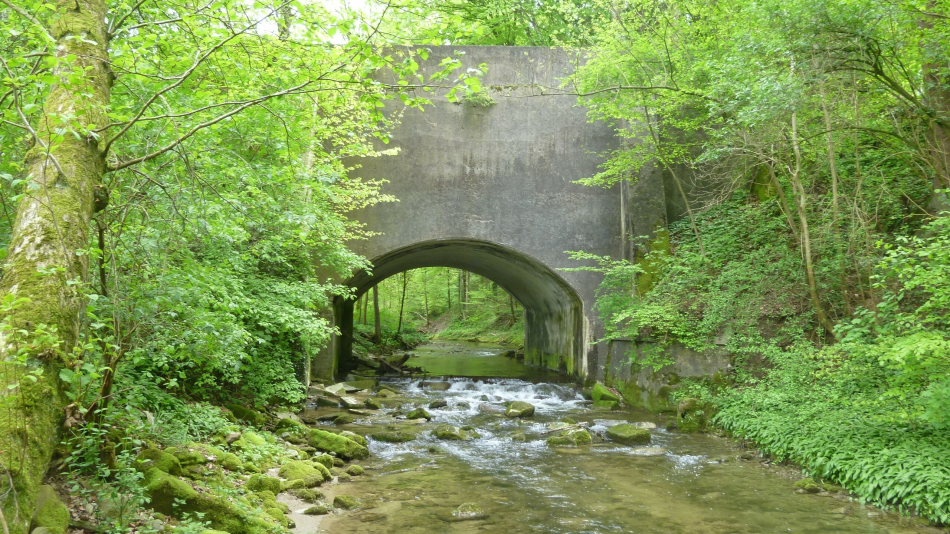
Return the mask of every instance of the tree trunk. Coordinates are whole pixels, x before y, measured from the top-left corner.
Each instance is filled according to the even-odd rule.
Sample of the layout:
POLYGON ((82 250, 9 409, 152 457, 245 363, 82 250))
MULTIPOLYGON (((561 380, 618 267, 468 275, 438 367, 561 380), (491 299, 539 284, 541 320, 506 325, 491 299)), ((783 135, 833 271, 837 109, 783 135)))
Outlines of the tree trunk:
POLYGON ((922 50, 925 60, 923 65, 924 83, 924 100, 931 114, 928 132, 929 150, 934 172, 932 187, 934 192, 930 205, 931 209, 937 212, 950 209, 947 193, 936 193, 936 191, 950 189, 950 90, 947 85, 950 81, 950 77, 946 74, 948 66, 942 39, 934 29, 945 15, 941 13, 936 1, 929 1, 927 5, 927 11, 918 24, 921 29, 925 30, 922 50))
POLYGON ((3 514, 11 534, 23 534, 29 526, 37 492, 62 429, 65 403, 58 371, 70 364, 72 350, 78 340, 84 300, 75 282, 87 282, 88 267, 87 256, 76 251, 88 248, 88 231, 94 208, 94 188, 100 183, 106 168, 95 138, 74 124, 63 125, 57 118, 65 115, 78 118, 84 127, 101 128, 109 124, 105 111, 109 104, 111 77, 108 67, 107 7, 104 0, 58 0, 60 16, 48 30, 56 41, 55 52, 64 61, 53 75, 73 78, 71 85, 53 85, 46 97, 33 148, 27 153, 25 165, 30 185, 19 205, 9 247, 9 256, 0 284, 0 295, 17 299, 17 306, 5 311, 8 329, 0 333, 0 392, 0 461, 6 476, 0 477, 3 514), (33 337, 41 325, 49 332, 55 329, 59 345, 54 348, 33 337), (79 132, 58 136, 53 133, 66 127, 79 132), (17 328, 27 331, 26 337, 14 333, 17 328))
POLYGON ((469 271, 462 271, 462 305, 461 309, 462 317, 463 321, 467 319, 469 300, 469 271))
POLYGON ((832 323, 823 310, 818 293, 814 270, 806 208, 807 196, 800 178, 801 166, 801 152, 798 139, 797 114, 793 113, 791 118, 792 124, 792 141, 795 157, 795 165, 790 177, 798 199, 796 203, 800 226, 807 281, 812 302, 820 323, 832 340, 835 339, 832 323))
POLYGON ((367 325, 368 315, 369 295, 363 295, 363 301, 362 324, 367 325))
POLYGON ((447 283, 446 287, 447 291, 447 313, 450 313, 452 308, 451 295, 451 271, 447 269, 446 272, 446 279, 447 283))
POLYGON ((377 286, 373 286, 372 291, 373 295, 374 317, 374 325, 375 329, 374 336, 374 342, 378 344, 381 342, 381 332, 380 309, 379 304, 378 291, 377 286))
POLYGON ((400 303, 399 314, 397 329, 397 334, 401 333, 401 328, 403 320, 404 307, 407 290, 408 280, 408 271, 403 271, 403 278, 402 291, 400 303))
POLYGON ((424 307, 425 313, 426 326, 428 327, 430 323, 429 320, 429 311, 427 295, 427 273, 425 269, 422 270, 423 278, 424 307))

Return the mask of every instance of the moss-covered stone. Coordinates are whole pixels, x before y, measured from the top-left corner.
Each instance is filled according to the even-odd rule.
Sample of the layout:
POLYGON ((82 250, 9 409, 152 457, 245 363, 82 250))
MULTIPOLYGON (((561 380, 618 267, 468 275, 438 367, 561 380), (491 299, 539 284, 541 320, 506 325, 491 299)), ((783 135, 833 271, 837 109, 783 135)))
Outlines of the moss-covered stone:
POLYGON ((36 507, 32 519, 32 528, 47 528, 51 534, 66 534, 70 517, 69 511, 66 505, 61 502, 55 491, 51 486, 43 485, 38 488, 36 496, 36 507))
POLYGON ((295 420, 291 418, 284 418, 277 421, 275 426, 275 430, 280 431, 302 432, 308 430, 305 424, 299 421, 295 420))
POLYGON ((547 438, 548 445, 558 447, 575 447, 581 445, 586 445, 592 443, 592 438, 587 430, 580 428, 574 428, 563 431, 558 435, 547 438))
POLYGON ((599 382, 596 382, 593 387, 591 392, 591 396, 594 402, 603 400, 620 402, 621 398, 612 392, 603 384, 599 382))
POLYGON ((436 436, 438 439, 447 440, 467 440, 468 438, 467 434, 458 427, 447 424, 441 424, 432 431, 432 435, 436 436))
POLYGON ((819 493, 822 489, 820 485, 815 481, 809 478, 805 478, 798 481, 794 484, 794 488, 804 493, 819 493))
POLYGON ((360 476, 364 475, 365 471, 361 466, 357 465, 351 465, 346 468, 346 473, 351 476, 360 476))
POLYGON ((312 488, 305 489, 297 489, 292 491, 291 494, 307 503, 314 503, 325 498, 324 494, 320 491, 312 488))
POLYGON ((339 431, 339 435, 355 442, 364 447, 368 446, 366 439, 362 436, 351 431, 345 430, 340 432, 339 431))
POLYGON ((302 512, 306 515, 325 515, 329 513, 332 509, 331 505, 325 504, 316 504, 316 505, 309 507, 302 512))
POLYGON ((334 507, 347 510, 358 508, 360 504, 359 500, 354 497, 345 495, 339 495, 334 498, 333 505, 334 507))
POLYGON ((315 462, 311 464, 313 468, 317 470, 321 475, 325 481, 329 481, 332 479, 332 475, 330 469, 321 463, 315 462))
POLYGON ((382 409, 383 405, 377 400, 373 398, 367 398, 364 402, 365 407, 370 409, 377 410, 382 409))
POLYGON ((295 479, 293 480, 282 481, 282 491, 285 491, 297 489, 304 489, 308 487, 303 479, 295 479))
POLYGON ((265 416, 261 413, 237 404, 231 404, 226 407, 233 413, 235 417, 241 420, 258 426, 262 426, 266 420, 265 416))
POLYGON ((281 492, 281 482, 279 478, 271 477, 261 474, 253 474, 249 479, 245 487, 250 491, 258 492, 259 491, 271 491, 275 494, 281 492))
POLYGON ((248 431, 243 433, 241 439, 247 443, 252 446, 258 447, 266 445, 268 443, 266 439, 252 431, 248 431))
POLYGON ((369 456, 369 452, 367 448, 353 440, 343 436, 317 429, 312 429, 309 438, 309 444, 316 449, 323 451, 336 453, 338 456, 351 459, 364 459, 369 456))
POLYGON ((240 459, 235 455, 231 453, 225 453, 218 459, 218 463, 221 467, 230 471, 239 471, 242 467, 242 463, 240 459))
POLYGON ((633 424, 620 424, 612 426, 607 429, 606 434, 609 438, 615 441, 626 444, 645 444, 649 443, 651 439, 650 431, 633 424))
POLYGON ((347 413, 343 413, 333 418, 333 424, 338 425, 344 425, 352 423, 355 421, 355 417, 351 414, 347 413))
POLYGON ((334 458, 328 454, 322 454, 312 458, 312 462, 321 464, 328 469, 333 467, 333 462, 334 458))
POLYGON ((534 415, 535 411, 535 407, 530 403, 522 401, 513 401, 507 408, 505 412, 505 416, 514 418, 521 417, 529 417, 534 415))
POLYGON ((309 462, 301 460, 295 460, 284 464, 279 471, 280 476, 289 480, 302 480, 306 488, 317 486, 330 479, 325 472, 325 468, 320 464, 313 464, 309 462))
POLYGON ((178 459, 173 455, 155 448, 146 448, 137 456, 134 464, 136 468, 144 473, 153 467, 174 476, 180 476, 182 473, 181 465, 178 459))
POLYGON ((277 507, 265 507, 264 510, 265 513, 272 518, 284 528, 289 528, 289 521, 286 517, 281 509, 277 507))
POLYGON ((389 431, 385 431, 372 434, 372 438, 376 440, 391 443, 399 443, 411 441, 415 439, 415 435, 409 432, 389 431))
POLYGON ((600 400, 594 402, 592 406, 599 409, 614 410, 619 409, 620 406, 618 401, 604 400, 600 400))
POLYGON ((408 413, 405 418, 411 420, 418 419, 422 419, 431 420, 431 416, 425 409, 421 408, 416 408, 408 413))
POLYGON ((264 534, 272 530, 273 526, 269 521, 250 515, 227 500, 211 492, 198 492, 188 483, 163 472, 156 468, 152 468, 146 474, 144 481, 146 491, 150 498, 150 506, 156 511, 170 515, 180 515, 184 513, 201 513, 203 520, 208 521, 213 529, 229 532, 231 534, 264 534))

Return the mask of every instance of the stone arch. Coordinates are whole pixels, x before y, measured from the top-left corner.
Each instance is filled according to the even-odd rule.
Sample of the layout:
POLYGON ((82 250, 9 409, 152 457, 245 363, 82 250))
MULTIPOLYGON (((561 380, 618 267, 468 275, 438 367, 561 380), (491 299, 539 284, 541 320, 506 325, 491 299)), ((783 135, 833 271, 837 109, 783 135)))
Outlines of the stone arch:
MULTIPOLYGON (((463 269, 490 279, 512 294, 525 309, 525 363, 577 375, 583 373, 581 362, 584 349, 584 330, 586 325, 582 298, 559 274, 536 259, 511 248, 492 242, 466 238, 421 241, 389 252, 373 259, 373 272, 360 271, 346 283, 360 296, 385 279, 407 270, 424 267, 446 267, 463 269)), ((337 298, 334 303, 334 322, 341 331, 334 341, 335 364, 345 361, 352 355, 353 315, 354 300, 337 298)))

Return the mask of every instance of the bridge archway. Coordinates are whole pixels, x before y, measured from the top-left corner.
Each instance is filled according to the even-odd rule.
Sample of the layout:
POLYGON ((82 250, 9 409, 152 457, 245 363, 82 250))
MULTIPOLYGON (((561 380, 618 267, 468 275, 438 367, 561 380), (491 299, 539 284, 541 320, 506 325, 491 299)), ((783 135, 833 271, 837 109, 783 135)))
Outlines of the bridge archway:
MULTIPOLYGON (((492 280, 511 294, 525 309, 525 363, 577 375, 583 350, 585 320, 582 299, 577 293, 558 273, 532 257, 497 243, 472 239, 439 239, 419 242, 397 249, 373 259, 373 272, 360 271, 347 282, 359 297, 383 280, 401 272, 421 267, 446 267, 463 269, 492 280)), ((337 366, 352 355, 354 300, 337 298, 334 307, 334 321, 341 333, 334 342, 337 366)))

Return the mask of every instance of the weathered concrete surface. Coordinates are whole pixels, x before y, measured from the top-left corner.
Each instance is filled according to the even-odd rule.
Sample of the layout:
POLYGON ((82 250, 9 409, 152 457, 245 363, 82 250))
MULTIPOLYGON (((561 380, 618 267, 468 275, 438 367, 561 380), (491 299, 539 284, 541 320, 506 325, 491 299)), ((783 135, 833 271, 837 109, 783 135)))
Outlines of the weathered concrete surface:
POLYGON ((621 391, 626 402, 634 406, 655 410, 670 410, 676 407, 670 403, 669 393, 685 378, 695 378, 717 380, 725 380, 728 372, 731 368, 731 353, 718 346, 702 352, 692 350, 678 343, 665 346, 650 341, 614 340, 608 344, 608 361, 605 367, 605 382, 621 391), (658 353, 674 362, 655 371, 652 367, 645 364, 649 357, 658 353))
MULTIPOLYGON (((572 373, 584 379, 601 377, 607 360, 606 345, 594 341, 603 337, 603 327, 593 309, 600 274, 589 272, 565 272, 557 269, 584 265, 569 259, 565 252, 580 250, 611 258, 632 257, 628 239, 647 234, 666 223, 666 206, 662 174, 651 170, 635 185, 609 189, 588 187, 573 182, 597 173, 607 154, 621 145, 613 127, 603 122, 589 122, 585 108, 578 107, 576 98, 556 89, 578 60, 576 54, 546 47, 431 47, 428 61, 420 62, 420 72, 428 77, 443 59, 462 51, 463 70, 485 63, 489 69, 481 82, 495 102, 489 106, 450 103, 442 91, 427 95, 434 103, 422 112, 389 102, 384 112, 401 120, 384 148, 398 148, 398 155, 357 160, 352 175, 389 181, 381 189, 400 200, 356 211, 351 216, 379 235, 349 244, 353 250, 374 262, 373 274, 359 273, 349 283, 361 294, 383 279, 406 269, 427 266, 459 267, 493 279, 516 297, 526 310, 526 362, 572 373)), ((336 300, 333 321, 342 330, 328 349, 314 359, 311 370, 314 376, 327 377, 336 372, 336 363, 351 352, 353 301, 336 300)))

